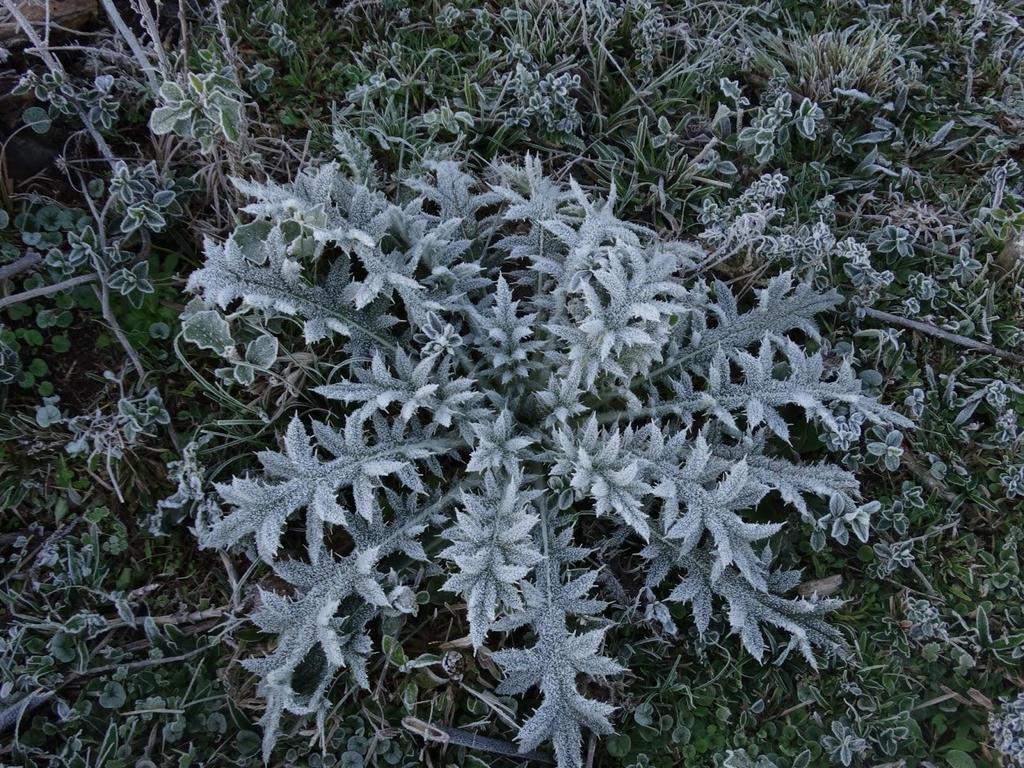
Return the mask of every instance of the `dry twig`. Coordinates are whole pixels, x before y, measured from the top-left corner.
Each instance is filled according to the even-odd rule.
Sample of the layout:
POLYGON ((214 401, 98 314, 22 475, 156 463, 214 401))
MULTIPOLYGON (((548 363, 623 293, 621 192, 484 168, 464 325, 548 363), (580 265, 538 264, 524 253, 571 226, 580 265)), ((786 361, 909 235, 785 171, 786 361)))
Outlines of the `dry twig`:
POLYGON ((983 354, 990 354, 1018 364, 1024 364, 1024 356, 1009 351, 1003 350, 985 342, 977 341, 924 322, 906 318, 887 312, 867 307, 864 312, 867 316, 885 323, 901 327, 934 337, 983 354))

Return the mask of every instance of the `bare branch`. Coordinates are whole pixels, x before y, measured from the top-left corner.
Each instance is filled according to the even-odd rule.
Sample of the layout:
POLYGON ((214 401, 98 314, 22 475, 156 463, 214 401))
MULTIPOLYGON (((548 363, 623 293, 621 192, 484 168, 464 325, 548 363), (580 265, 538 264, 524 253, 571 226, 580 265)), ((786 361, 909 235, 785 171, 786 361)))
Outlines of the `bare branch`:
POLYGON ((31 253, 23 256, 10 264, 0 267, 0 281, 11 279, 17 275, 32 268, 42 260, 40 255, 36 253, 31 253))
POLYGON ((898 326, 940 339, 967 349, 984 354, 990 354, 1020 364, 1024 364, 1024 356, 1009 351, 1003 350, 985 342, 977 341, 924 322, 910 319, 872 308, 866 308, 864 312, 867 316, 885 323, 898 326))
POLYGON ((0 309, 20 303, 43 297, 98 280, 98 274, 92 273, 71 278, 55 284, 42 286, 0 299, 0 309))

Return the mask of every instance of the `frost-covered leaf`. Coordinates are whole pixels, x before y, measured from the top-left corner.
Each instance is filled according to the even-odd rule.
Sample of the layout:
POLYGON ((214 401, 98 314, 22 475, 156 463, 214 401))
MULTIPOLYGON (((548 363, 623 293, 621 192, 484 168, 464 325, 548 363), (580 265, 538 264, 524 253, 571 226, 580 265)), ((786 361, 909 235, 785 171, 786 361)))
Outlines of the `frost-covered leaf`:
POLYGON ((492 474, 485 477, 485 494, 481 496, 462 492, 462 511, 457 512, 455 524, 444 534, 453 544, 439 555, 453 562, 458 569, 446 582, 443 589, 461 594, 466 601, 471 638, 475 647, 482 645, 499 607, 514 610, 522 609, 519 586, 542 556, 534 547, 532 532, 539 518, 531 512, 530 501, 537 494, 521 491, 522 478, 515 467, 502 486, 492 474))
POLYGON ((788 633, 789 642, 782 652, 782 659, 791 650, 797 649, 811 666, 816 668, 815 647, 830 653, 841 652, 843 647, 842 635, 823 618, 842 604, 843 600, 783 596, 799 579, 799 573, 782 571, 770 573, 765 591, 753 588, 748 581, 732 569, 719 570, 715 567, 713 554, 707 549, 681 559, 680 563, 686 570, 686 575, 666 599, 690 603, 698 630, 704 632, 710 624, 713 597, 721 598, 727 603, 729 624, 733 633, 739 634, 744 648, 761 662, 767 645, 760 625, 768 625, 788 633))
POLYGON ((520 751, 527 752, 549 739, 553 744, 559 765, 579 768, 582 764, 582 741, 584 728, 603 736, 612 733, 610 719, 614 707, 582 695, 577 684, 579 676, 602 677, 621 673, 625 668, 599 652, 606 632, 600 629, 580 633, 569 628, 568 620, 571 616, 586 617, 602 609, 604 604, 586 597, 598 575, 592 571, 565 582, 561 570, 583 553, 569 545, 571 529, 557 534, 546 513, 542 513, 539 536, 544 543, 542 564, 538 565, 534 581, 523 583, 525 608, 500 623, 500 628, 509 629, 529 623, 535 632, 537 642, 528 649, 509 649, 496 652, 493 657, 507 675, 498 689, 499 693, 518 694, 536 686, 542 693, 542 703, 522 726, 519 735, 520 751))
POLYGON ((245 358, 246 362, 259 368, 268 369, 273 365, 277 358, 279 342, 275 337, 264 334, 249 342, 246 346, 245 358))
POLYGON ((234 346, 229 324, 217 310, 200 310, 186 317, 182 322, 182 335, 185 340, 197 345, 202 349, 210 350, 223 357, 227 350, 234 346))

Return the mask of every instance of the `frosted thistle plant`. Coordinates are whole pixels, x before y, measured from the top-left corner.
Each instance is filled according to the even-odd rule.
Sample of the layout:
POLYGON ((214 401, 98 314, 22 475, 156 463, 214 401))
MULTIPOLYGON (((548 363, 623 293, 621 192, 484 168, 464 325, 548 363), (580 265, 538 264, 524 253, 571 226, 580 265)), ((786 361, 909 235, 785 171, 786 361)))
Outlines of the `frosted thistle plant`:
POLYGON ((201 505, 197 529, 204 547, 243 548, 291 586, 287 595, 263 590, 253 621, 277 639, 270 654, 244 663, 261 678, 265 755, 270 756, 283 713, 325 715, 336 676, 367 688, 374 620, 415 610, 411 581, 426 559, 445 572, 442 592, 431 598, 465 607, 463 628, 475 650, 503 640, 493 657, 504 673, 498 694, 540 696, 517 734, 523 752, 550 741, 561 768, 580 767, 584 733, 610 734, 614 705, 600 699, 590 683, 624 672, 614 657, 614 626, 595 588, 600 570, 589 556, 593 545, 621 541, 619 556, 646 570, 646 599, 689 605, 698 633, 724 620, 748 653, 761 660, 796 651, 809 663, 841 649, 841 635, 825 618, 841 601, 794 596, 800 573, 775 565, 773 540, 788 524, 846 539, 848 526, 865 538, 869 519, 853 474, 823 461, 802 459, 792 441, 796 421, 829 434, 854 418, 886 430, 910 427, 906 419, 864 394, 848 361, 827 358, 814 319, 841 301, 784 273, 767 280, 743 306, 725 284, 688 276, 707 255, 698 243, 661 241, 651 230, 616 217, 614 189, 604 200, 546 177, 535 157, 476 178, 451 161, 429 163, 397 202, 380 193, 368 154, 339 134, 342 160, 306 168, 290 184, 235 182, 253 201, 243 209, 251 218, 222 242, 206 241, 204 266, 188 282, 206 309, 276 330, 283 356, 297 349, 315 349, 321 384, 308 392, 317 418, 294 414, 277 449, 257 454, 261 470, 217 484, 221 506, 201 505))

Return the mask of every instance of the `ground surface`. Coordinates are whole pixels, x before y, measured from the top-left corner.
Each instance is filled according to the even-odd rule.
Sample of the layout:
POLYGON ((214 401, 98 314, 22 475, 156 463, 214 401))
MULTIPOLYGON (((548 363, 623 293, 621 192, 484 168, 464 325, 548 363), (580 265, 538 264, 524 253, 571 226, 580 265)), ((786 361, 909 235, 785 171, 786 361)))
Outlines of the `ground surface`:
MULTIPOLYGON (((264 569, 196 546, 188 511, 157 506, 176 489, 166 466, 200 430, 213 436, 202 453, 214 477, 228 475, 283 428, 294 385, 227 386, 214 375, 216 363, 179 339, 186 276, 201 263, 201 236, 222 233, 236 216, 228 175, 292 176, 306 158, 330 151, 332 120, 365 141, 393 189, 427 157, 460 157, 472 169, 532 151, 549 172, 603 196, 614 185, 619 216, 685 239, 707 230, 710 205, 723 209, 766 173, 788 178, 774 217, 761 206, 732 232, 744 240, 713 271, 742 290, 782 265, 803 268, 852 300, 824 320, 831 344, 852 350, 867 387, 918 423, 902 436, 894 472, 868 451, 860 459, 867 495, 881 502, 871 539, 815 550, 803 539, 787 544, 807 576, 848 601, 834 620, 850 641, 851 657, 814 672, 798 660, 760 666, 721 631, 701 643, 683 611, 671 640, 638 609, 618 615, 613 647, 633 673, 602 694, 617 706, 616 734, 584 749, 590 764, 603 766, 748 765, 996 766, 1014 764, 998 753, 989 717, 1023 689, 1024 617, 1019 569, 1024 489, 1024 376, 1024 188, 1019 165, 1024 132, 1024 6, 1016 2, 770 3, 527 2, 513 3, 271 2, 225 4, 219 19, 164 7, 157 21, 169 52, 188 47, 175 71, 209 72, 226 65, 245 91, 242 136, 214 128, 211 152, 175 132, 153 137, 146 125, 156 102, 135 89, 144 79, 102 15, 62 39, 117 51, 111 58, 64 50, 69 77, 88 83, 100 72, 116 74, 117 124, 102 130, 116 154, 186 179, 166 227, 124 241, 147 267, 153 291, 108 297, 145 376, 131 367, 92 284, 0 308, 6 383, 0 420, 0 600, 0 763, 14 765, 132 766, 259 765, 261 699, 238 659, 265 649, 267 641, 246 619, 258 584, 274 586, 264 569), (153 409, 138 440, 126 440, 117 402, 141 397, 157 389, 170 422, 153 409), (870 248, 869 264, 814 240, 813 223, 825 220, 834 240, 853 238, 870 248), (101 417, 77 431, 67 419, 98 410, 101 417), (759 249, 757 232, 775 233, 776 253, 759 249), (65 448, 84 429, 91 442, 83 453, 65 448), (805 98, 821 110, 807 112, 812 130, 799 123, 805 98), (721 120, 755 131, 719 131, 721 120)), ((273 765, 517 765, 514 757, 425 743, 402 719, 469 727, 507 741, 515 736, 483 702, 496 683, 490 667, 456 642, 467 631, 456 613, 434 604, 385 642, 370 671, 371 691, 361 695, 338 684, 322 750, 310 721, 288 720, 273 765), (447 652, 446 668, 416 669, 404 661, 447 652)), ((76 114, 56 113, 46 134, 16 126, 29 105, 54 104, 40 91, 20 97, 13 130, 40 154, 43 170, 8 151, 0 199, 4 209, 0 269, 64 243, 88 208, 83 183, 109 175, 78 159, 97 155, 76 114)), ((37 267, 4 280, 7 296, 63 280, 58 272, 37 267)), ((7 81, 44 64, 12 43, 7 81)), ((611 561, 608 589, 639 593, 637 575, 611 561)), ((154 49, 127 4, 124 11, 156 61, 154 49)))

